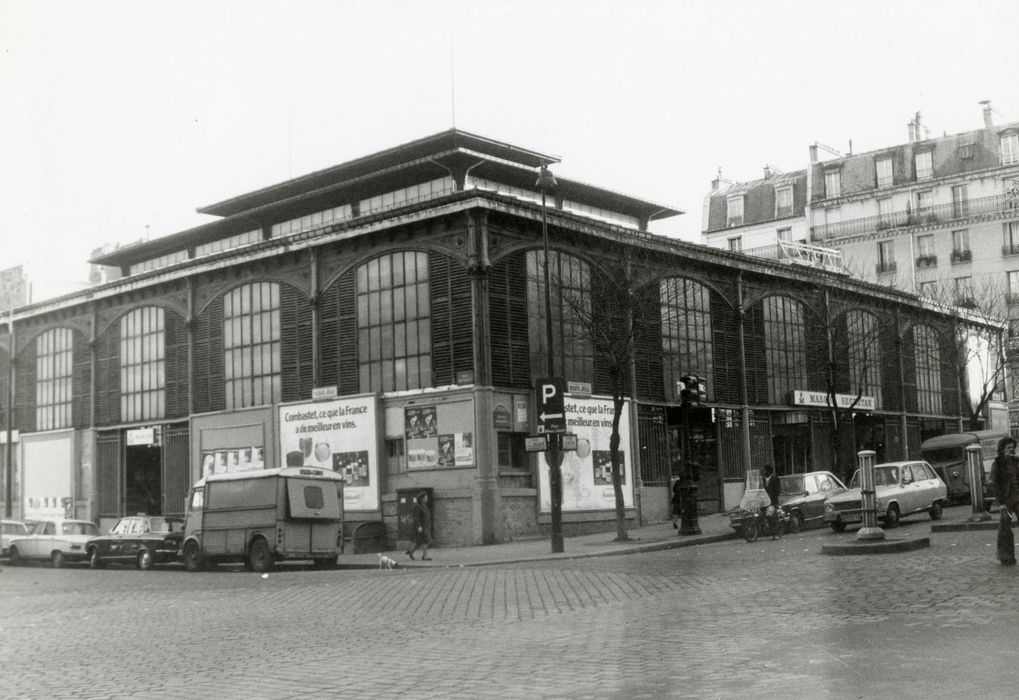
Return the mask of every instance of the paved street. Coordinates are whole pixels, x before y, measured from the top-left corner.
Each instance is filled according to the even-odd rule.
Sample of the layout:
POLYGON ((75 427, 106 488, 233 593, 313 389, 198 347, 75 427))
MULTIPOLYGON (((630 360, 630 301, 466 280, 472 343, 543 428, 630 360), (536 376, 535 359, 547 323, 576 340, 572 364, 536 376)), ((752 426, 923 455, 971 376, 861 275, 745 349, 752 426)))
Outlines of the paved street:
MULTIPOLYGON (((928 697, 935 694, 994 697, 1014 694, 1019 616, 1019 572, 996 565, 992 532, 934 533, 930 549, 896 555, 832 557, 820 555, 821 544, 837 537, 824 529, 750 544, 737 540, 664 551, 598 558, 531 562, 481 567, 350 571, 285 570, 262 576, 231 568, 194 575, 175 568, 143 573, 127 568, 54 570, 44 567, 4 568, 0 578, 1 653, 0 692, 4 698, 95 697, 178 698, 437 697, 928 697)), ((926 536, 930 523, 921 519, 905 524, 895 535, 926 536)))

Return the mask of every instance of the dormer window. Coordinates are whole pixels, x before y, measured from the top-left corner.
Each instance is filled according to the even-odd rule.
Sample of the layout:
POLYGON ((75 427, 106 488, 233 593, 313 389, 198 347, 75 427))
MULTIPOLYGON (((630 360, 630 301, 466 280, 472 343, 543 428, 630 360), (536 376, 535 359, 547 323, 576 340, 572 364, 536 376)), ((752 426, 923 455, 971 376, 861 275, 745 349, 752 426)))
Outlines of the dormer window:
POLYGON ((825 197, 829 198, 841 196, 841 172, 837 169, 825 170, 825 197))
POLYGON ((792 187, 784 187, 776 190, 776 205, 775 218, 782 218, 792 216, 793 212, 793 192, 792 187))
POLYGON ((742 225, 744 220, 744 197, 742 195, 727 198, 727 226, 729 227, 742 225))
POLYGON ((1009 133, 1000 136, 1000 156, 1001 164, 1004 165, 1019 163, 1019 134, 1015 133, 1009 133))
POLYGON ((875 161, 876 181, 878 187, 890 187, 893 183, 893 179, 892 158, 881 158, 875 161))
POLYGON ((916 177, 917 180, 929 179, 933 177, 932 152, 928 150, 916 153, 914 157, 916 177))

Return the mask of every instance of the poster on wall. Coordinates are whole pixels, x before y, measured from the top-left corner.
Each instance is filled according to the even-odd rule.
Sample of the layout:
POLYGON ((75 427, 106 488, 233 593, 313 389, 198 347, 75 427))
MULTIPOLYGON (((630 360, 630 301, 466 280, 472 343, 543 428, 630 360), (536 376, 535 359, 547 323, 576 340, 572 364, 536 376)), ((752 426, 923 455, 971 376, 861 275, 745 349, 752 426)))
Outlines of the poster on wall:
POLYGON ((425 407, 409 407, 405 409, 405 425, 406 439, 434 438, 438 436, 436 409, 433 405, 425 407))
POLYGON ((465 433, 456 433, 454 437, 455 466, 473 466, 474 459, 472 433, 467 432, 465 433))
POLYGON ((241 472, 265 469, 264 450, 262 446, 210 449, 202 450, 202 478, 214 474, 241 472))
POLYGON ((377 407, 377 397, 371 395, 358 397, 283 406, 279 407, 279 424, 280 464, 287 466, 306 466, 335 471, 344 477, 344 498, 346 511, 376 511, 379 507, 377 407))
MULTIPOLYGON (((564 511, 607 510, 615 507, 612 477, 611 454, 609 448, 613 408, 611 399, 578 398, 567 395, 564 408, 568 432, 577 435, 577 450, 565 452, 561 469, 563 488, 562 506, 564 511)), ((627 508, 633 506, 633 483, 628 473, 630 461, 629 408, 628 402, 623 408, 619 429, 620 437, 619 464, 624 503, 627 508)), ((551 512, 551 500, 549 486, 549 472, 544 453, 540 453, 538 460, 539 483, 542 512, 551 512)))

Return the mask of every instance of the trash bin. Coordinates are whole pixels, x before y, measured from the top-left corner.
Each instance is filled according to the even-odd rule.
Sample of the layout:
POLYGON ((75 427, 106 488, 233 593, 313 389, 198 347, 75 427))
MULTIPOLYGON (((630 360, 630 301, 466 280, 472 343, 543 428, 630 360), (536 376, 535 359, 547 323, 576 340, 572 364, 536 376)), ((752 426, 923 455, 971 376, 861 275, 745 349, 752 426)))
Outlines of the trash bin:
POLYGON ((432 487, 420 487, 411 489, 397 489, 398 540, 412 542, 415 533, 413 513, 415 505, 415 498, 419 493, 424 492, 428 495, 427 507, 432 516, 432 530, 430 534, 434 541, 434 500, 432 487))

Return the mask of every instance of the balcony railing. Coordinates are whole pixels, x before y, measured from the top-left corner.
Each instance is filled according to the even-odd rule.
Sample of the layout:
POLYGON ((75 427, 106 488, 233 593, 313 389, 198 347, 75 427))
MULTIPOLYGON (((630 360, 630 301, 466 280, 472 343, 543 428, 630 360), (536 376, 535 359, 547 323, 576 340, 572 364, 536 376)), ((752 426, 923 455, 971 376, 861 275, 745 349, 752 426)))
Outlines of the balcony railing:
POLYGON ((813 240, 834 240, 844 237, 865 234, 889 229, 965 220, 974 217, 1002 218, 1019 215, 1019 198, 1009 195, 996 195, 988 197, 967 200, 963 206, 957 202, 927 207, 921 210, 908 210, 854 219, 812 227, 813 240))
POLYGON ((953 250, 951 254, 951 260, 952 264, 968 263, 972 261, 972 251, 968 249, 963 250, 953 250))
POLYGON ((932 268, 937 266, 937 255, 920 255, 915 260, 915 264, 918 269, 923 269, 932 268))
POLYGON ((879 274, 895 273, 897 269, 897 266, 895 261, 890 261, 886 262, 878 262, 876 265, 876 272, 879 274))
POLYGON ((1002 255, 1005 256, 1019 255, 1019 243, 1008 243, 1002 246, 1002 255))
POLYGON ((841 251, 792 241, 780 241, 774 245, 757 247, 740 251, 744 254, 766 259, 775 260, 838 272, 845 272, 841 251))

